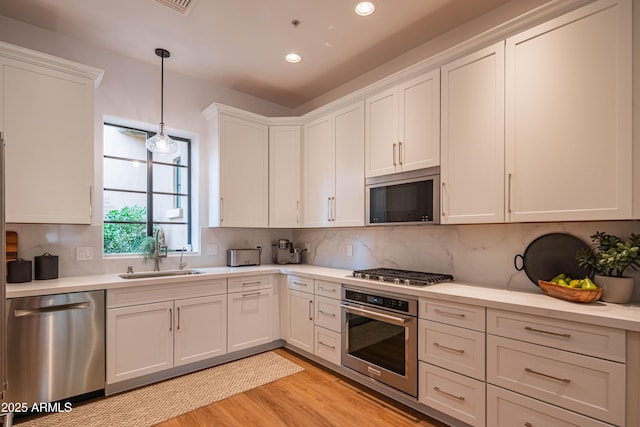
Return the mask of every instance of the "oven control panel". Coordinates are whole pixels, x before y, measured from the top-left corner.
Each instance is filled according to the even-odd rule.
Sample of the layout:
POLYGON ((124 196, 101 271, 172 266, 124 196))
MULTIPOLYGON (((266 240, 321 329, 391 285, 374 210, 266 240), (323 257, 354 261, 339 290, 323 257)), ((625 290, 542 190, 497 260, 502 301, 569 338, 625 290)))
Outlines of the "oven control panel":
POLYGON ((376 295, 350 290, 345 290, 345 299, 351 301, 358 302, 402 312, 409 313, 409 301, 396 298, 376 295))

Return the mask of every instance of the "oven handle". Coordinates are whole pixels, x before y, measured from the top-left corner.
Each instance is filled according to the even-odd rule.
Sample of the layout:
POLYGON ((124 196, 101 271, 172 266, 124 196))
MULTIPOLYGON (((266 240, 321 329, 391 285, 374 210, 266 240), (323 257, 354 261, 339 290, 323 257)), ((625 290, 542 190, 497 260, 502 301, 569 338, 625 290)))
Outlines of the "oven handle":
POLYGON ((412 320, 412 318, 405 318, 384 314, 376 311, 372 311, 349 305, 341 304, 340 307, 351 311, 355 311, 359 313, 365 314, 375 319, 380 320, 389 320, 401 325, 401 326, 408 322, 412 320))

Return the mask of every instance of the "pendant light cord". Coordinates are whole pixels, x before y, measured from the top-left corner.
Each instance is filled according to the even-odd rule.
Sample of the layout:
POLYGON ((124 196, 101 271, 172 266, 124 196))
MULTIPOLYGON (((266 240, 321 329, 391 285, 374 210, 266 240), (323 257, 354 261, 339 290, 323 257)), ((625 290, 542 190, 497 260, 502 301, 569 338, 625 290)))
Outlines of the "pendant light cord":
POLYGON ((164 126, 163 114, 164 94, 164 55, 160 55, 161 57, 161 122, 164 126))

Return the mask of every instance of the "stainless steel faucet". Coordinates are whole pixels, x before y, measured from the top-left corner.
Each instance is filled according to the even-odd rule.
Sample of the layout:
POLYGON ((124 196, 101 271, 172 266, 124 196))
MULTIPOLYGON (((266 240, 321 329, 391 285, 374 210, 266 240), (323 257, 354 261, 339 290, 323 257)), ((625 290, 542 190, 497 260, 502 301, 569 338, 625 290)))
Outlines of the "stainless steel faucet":
POLYGON ((187 266, 187 263, 183 263, 183 256, 185 251, 187 250, 186 247, 183 247, 181 253, 180 258, 179 269, 182 270, 187 266))
POLYGON ((160 271, 159 264, 159 260, 161 257, 165 258, 167 257, 168 249, 166 243, 165 234, 163 229, 160 226, 156 232, 155 240, 154 263, 154 271, 160 271))

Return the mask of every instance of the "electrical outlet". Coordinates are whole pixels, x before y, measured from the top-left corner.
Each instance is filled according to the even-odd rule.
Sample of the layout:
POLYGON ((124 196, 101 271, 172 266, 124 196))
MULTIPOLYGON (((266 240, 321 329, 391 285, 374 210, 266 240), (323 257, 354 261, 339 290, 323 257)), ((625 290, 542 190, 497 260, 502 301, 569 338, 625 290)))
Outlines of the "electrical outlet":
POLYGON ((353 256, 353 246, 352 244, 348 244, 347 247, 347 256, 349 257, 353 256))
POLYGON ((306 248, 307 252, 310 252, 311 251, 311 247, 310 243, 305 243, 305 250, 306 248))
POLYGON ((218 245, 216 244, 208 244, 207 247, 207 255, 209 256, 213 256, 218 255, 218 245))
POLYGON ((76 258, 78 261, 85 260, 93 260, 93 247, 77 247, 76 250, 76 258))

